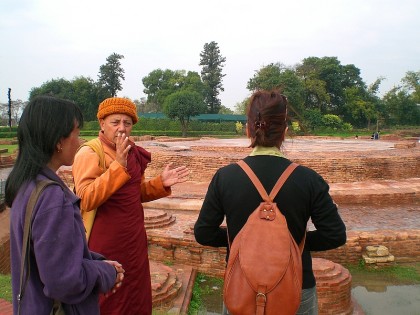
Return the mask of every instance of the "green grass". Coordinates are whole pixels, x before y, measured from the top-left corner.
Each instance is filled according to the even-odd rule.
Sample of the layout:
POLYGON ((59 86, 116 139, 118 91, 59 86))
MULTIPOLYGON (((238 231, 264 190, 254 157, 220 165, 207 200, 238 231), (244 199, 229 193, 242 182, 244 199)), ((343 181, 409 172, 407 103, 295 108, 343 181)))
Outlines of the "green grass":
POLYGON ((214 286, 223 287, 223 279, 208 276, 198 272, 194 285, 192 295, 188 311, 188 315, 194 315, 203 309, 204 305, 203 301, 203 297, 210 294, 213 290, 212 287, 214 286))
POLYGON ((200 273, 198 273, 196 278, 195 281, 193 289, 192 296, 189 307, 188 311, 188 315, 190 315, 197 314, 200 309, 201 308, 203 303, 202 300, 202 296, 204 293, 201 287, 200 286, 200 282, 201 280, 206 278, 206 276, 200 273))
POLYGON ((6 300, 10 302, 12 302, 12 296, 11 279, 11 275, 6 275, 0 274, 0 298, 6 300))
POLYGON ((17 144, 9 145, 10 144, 6 145, 1 145, 0 143, 0 149, 6 149, 9 151, 6 153, 2 153, 2 155, 6 155, 14 153, 15 151, 18 147, 18 145, 17 144))
POLYGON ((358 265, 347 265, 346 267, 352 275, 356 275, 359 277, 368 277, 372 275, 380 275, 396 282, 402 282, 414 284, 420 284, 420 263, 404 264, 396 264, 391 266, 378 268, 367 267, 362 260, 358 265))

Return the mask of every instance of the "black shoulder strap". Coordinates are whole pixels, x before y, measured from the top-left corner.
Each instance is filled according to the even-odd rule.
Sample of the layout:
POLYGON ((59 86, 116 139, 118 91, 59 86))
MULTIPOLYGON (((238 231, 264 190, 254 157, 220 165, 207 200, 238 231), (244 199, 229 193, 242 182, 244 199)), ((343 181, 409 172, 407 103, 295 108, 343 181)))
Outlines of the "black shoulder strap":
POLYGON ((48 185, 59 184, 54 181, 50 180, 43 180, 41 181, 37 181, 34 189, 31 194, 26 208, 24 224, 24 228, 22 249, 20 277, 20 284, 19 293, 17 297, 18 301, 18 314, 20 314, 20 303, 22 299, 27 281, 29 277, 30 271, 29 264, 30 248, 31 226, 31 222, 33 209, 39 197, 42 192, 48 185), (24 279, 23 275, 25 270, 27 264, 27 271, 24 279))
POLYGON ((242 160, 236 162, 245 172, 248 176, 260 194, 263 200, 272 202, 275 197, 287 179, 297 166, 299 165, 295 163, 291 163, 281 175, 276 183, 273 188, 269 195, 267 193, 263 186, 258 178, 249 166, 242 160))

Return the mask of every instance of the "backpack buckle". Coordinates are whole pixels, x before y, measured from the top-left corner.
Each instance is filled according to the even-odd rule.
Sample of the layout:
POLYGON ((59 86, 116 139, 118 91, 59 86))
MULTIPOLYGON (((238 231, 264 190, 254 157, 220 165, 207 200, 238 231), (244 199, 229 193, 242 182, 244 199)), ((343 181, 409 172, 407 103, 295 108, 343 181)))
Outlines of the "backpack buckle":
POLYGON ((266 295, 263 293, 259 292, 258 294, 257 292, 256 299, 256 303, 257 305, 261 305, 261 303, 265 304, 267 299, 266 295))
POLYGON ((272 221, 275 219, 276 215, 273 205, 270 203, 262 203, 260 208, 259 215, 260 219, 264 219, 267 220, 272 221))

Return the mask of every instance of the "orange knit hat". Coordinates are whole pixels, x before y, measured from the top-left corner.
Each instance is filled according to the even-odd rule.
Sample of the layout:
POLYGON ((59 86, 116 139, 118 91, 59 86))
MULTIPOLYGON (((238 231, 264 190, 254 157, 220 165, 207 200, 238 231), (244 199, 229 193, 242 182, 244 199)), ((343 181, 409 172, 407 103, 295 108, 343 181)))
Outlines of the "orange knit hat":
POLYGON ((108 98, 99 104, 97 115, 97 119, 102 119, 111 114, 125 114, 131 116, 133 120, 133 124, 137 124, 138 118, 136 111, 136 106, 130 99, 124 98, 112 97, 114 98, 108 98))

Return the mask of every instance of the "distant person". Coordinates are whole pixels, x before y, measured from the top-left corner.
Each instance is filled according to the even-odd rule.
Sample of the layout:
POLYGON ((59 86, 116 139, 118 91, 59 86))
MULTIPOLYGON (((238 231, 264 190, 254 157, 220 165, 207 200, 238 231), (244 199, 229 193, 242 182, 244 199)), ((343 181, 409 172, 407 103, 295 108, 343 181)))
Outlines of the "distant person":
MULTIPOLYGON (((315 279, 312 268, 311 251, 321 251, 336 248, 346 243, 346 228, 329 193, 329 186, 322 177, 313 170, 304 166, 298 166, 285 183, 274 200, 287 221, 288 227, 296 243, 300 244, 306 234, 306 241, 302 256, 303 272, 302 298, 298 314, 317 314, 318 310, 315 279), (311 218, 316 230, 306 232, 307 225, 309 218, 311 218)), ((197 242, 205 246, 228 247, 228 229, 230 242, 232 243, 250 215, 262 201, 260 195, 246 174, 236 162, 219 169, 211 180, 197 220, 194 227, 194 232, 197 242), (226 218, 227 229, 221 225, 226 218)), ((250 139, 253 152, 242 160, 253 170, 268 193, 274 185, 282 173, 292 162, 283 155, 281 149, 287 130, 287 98, 277 91, 257 91, 251 96, 247 109, 247 134, 250 139)))
POLYGON ((5 195, 6 203, 10 208, 10 243, 12 278, 13 304, 14 315, 18 312, 18 296, 20 284, 21 263, 25 216, 28 201, 37 181, 48 179, 56 183, 45 188, 33 209, 31 224, 30 252, 28 254, 30 263, 24 292, 20 305, 20 314, 50 314, 55 299, 61 303, 66 314, 99 314, 99 294, 116 290, 121 284, 124 270, 119 262, 106 260, 102 255, 89 251, 79 207, 79 200, 55 173, 62 166, 71 166, 79 144, 79 134, 83 121, 81 110, 73 102, 48 96, 40 96, 33 99, 23 111, 19 124, 17 134, 19 150, 16 162, 6 181, 5 195))
POLYGON ((87 213, 96 209, 96 214, 90 234, 89 243, 89 248, 103 253, 107 256, 122 263, 126 271, 123 287, 110 297, 101 297, 100 301, 101 315, 110 314, 135 315, 152 313, 152 302, 151 279, 148 256, 147 237, 144 222, 144 213, 142 203, 170 195, 172 185, 186 181, 189 171, 185 166, 171 168, 170 164, 166 166, 160 175, 148 181, 145 178, 145 171, 148 164, 151 160, 151 154, 143 148, 129 140, 133 126, 138 120, 135 104, 130 99, 113 97, 105 100, 99 104, 97 115, 100 127, 99 136, 95 140, 99 141, 99 154, 93 148, 88 145, 81 147, 77 154, 72 168, 77 196, 81 196, 81 209, 87 213), (101 168, 101 155, 104 159, 105 167, 101 168))
POLYGON ((378 140, 379 138, 379 132, 375 132, 374 135, 374 140, 378 140))

